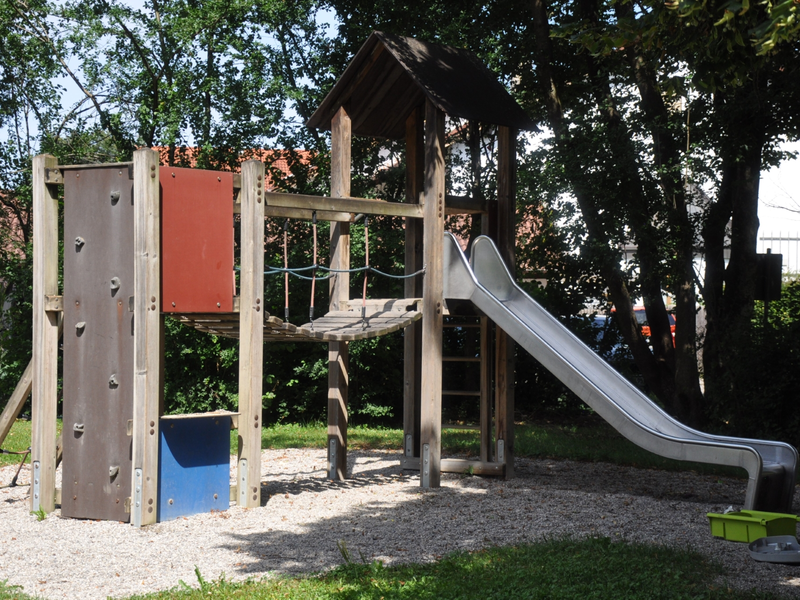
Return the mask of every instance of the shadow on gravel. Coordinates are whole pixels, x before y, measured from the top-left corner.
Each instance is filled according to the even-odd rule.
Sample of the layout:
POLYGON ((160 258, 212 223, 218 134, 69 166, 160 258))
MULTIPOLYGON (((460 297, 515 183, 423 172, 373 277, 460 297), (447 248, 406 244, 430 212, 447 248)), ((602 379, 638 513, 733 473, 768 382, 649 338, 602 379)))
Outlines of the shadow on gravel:
POLYGON ((355 476, 343 482, 328 482, 320 469, 311 478, 302 473, 281 473, 279 480, 267 476, 262 484, 262 510, 273 510, 278 526, 265 530, 228 534, 219 546, 243 554, 238 573, 256 575, 272 572, 294 573, 324 570, 350 560, 355 562, 380 560, 386 563, 431 561, 451 552, 568 536, 605 536, 612 539, 637 537, 653 526, 652 540, 664 543, 688 543, 678 532, 692 530, 696 536, 708 537, 705 512, 743 503, 746 482, 694 474, 635 469, 602 463, 518 459, 515 479, 507 480, 445 474, 442 489, 420 491, 418 474, 400 469, 399 460, 389 459, 385 453, 353 452, 350 459, 359 461, 355 476), (656 511, 659 519, 647 518, 656 511))

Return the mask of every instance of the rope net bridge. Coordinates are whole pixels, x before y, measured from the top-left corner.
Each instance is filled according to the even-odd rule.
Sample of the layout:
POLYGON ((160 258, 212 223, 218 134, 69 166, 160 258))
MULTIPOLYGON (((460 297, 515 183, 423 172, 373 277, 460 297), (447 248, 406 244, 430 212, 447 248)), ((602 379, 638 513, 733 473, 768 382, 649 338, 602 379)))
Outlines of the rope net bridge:
MULTIPOLYGON (((312 217, 313 241, 313 265, 293 268, 288 267, 288 219, 284 226, 283 243, 284 267, 266 266, 265 276, 284 274, 285 309, 283 319, 265 312, 263 321, 264 341, 295 341, 342 342, 373 338, 389 334, 404 328, 422 317, 420 298, 391 299, 367 299, 367 282, 369 273, 396 279, 409 279, 424 274, 424 268, 413 273, 402 275, 389 274, 369 265, 369 217, 364 220, 365 266, 348 269, 334 269, 317 264, 317 220, 315 211, 312 217), (340 273, 364 273, 363 288, 361 302, 349 301, 345 310, 332 311, 314 320, 314 298, 316 281, 324 281, 340 273), (300 327, 289 322, 289 275, 312 282, 309 312, 309 322, 300 327), (324 275, 318 276, 317 271, 322 271, 324 275)), ((175 319, 200 331, 224 337, 239 338, 238 306, 235 302, 233 313, 192 313, 172 315, 175 319)))

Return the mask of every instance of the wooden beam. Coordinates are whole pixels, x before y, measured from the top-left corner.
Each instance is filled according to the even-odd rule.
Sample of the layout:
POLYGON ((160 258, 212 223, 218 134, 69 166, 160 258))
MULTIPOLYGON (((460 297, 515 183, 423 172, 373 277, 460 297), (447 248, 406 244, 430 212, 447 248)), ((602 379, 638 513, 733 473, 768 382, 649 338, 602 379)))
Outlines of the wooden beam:
MULTIPOLYGON (((265 206, 264 210, 266 217, 275 218, 285 218, 306 220, 308 221, 312 220, 314 211, 309 209, 299 209, 269 206, 265 206)), ((317 218, 321 221, 338 222, 350 223, 354 220, 355 214, 346 212, 316 211, 317 218)))
POLYGON ((512 275, 515 273, 516 216, 516 203, 515 199, 516 183, 516 130, 503 126, 499 126, 498 130, 497 205, 498 203, 497 235, 496 239, 498 248, 512 275))
MULTIPOLYGON (((347 407, 349 388, 349 342, 329 342, 328 351, 328 416, 327 451, 328 477, 332 480, 341 480, 347 478, 347 436, 348 416, 347 407)), ((351 189, 351 169, 352 123, 345 107, 340 107, 331 121, 331 194, 341 198, 349 198, 351 189)), ((342 222, 331 223, 330 236, 330 267, 334 269, 350 269, 350 224, 342 222)), ((350 278, 348 273, 336 273, 329 281, 329 308, 331 312, 345 310, 349 297, 350 278)))
MULTIPOLYGON (((264 206, 265 217, 274 218, 285 218, 307 220, 311 220, 315 211, 309 209, 305 209, 271 206, 264 206)), ((334 222, 353 222, 356 213, 323 211, 316 211, 318 220, 334 222)), ((240 201, 235 201, 233 205, 233 214, 241 214, 241 205, 240 201)))
MULTIPOLYGON (((404 431, 403 452, 405 457, 420 457, 420 425, 422 322, 418 321, 404 330, 404 408, 403 413, 404 431)), ((410 204, 419 204, 423 201, 424 177, 424 119, 423 106, 418 106, 409 116, 406 123, 406 202, 410 204)), ((405 218, 405 274, 419 271, 423 265, 423 223, 422 219, 405 218)), ((404 292, 406 298, 418 298, 422 296, 423 276, 405 279, 404 292)))
POLYGON ((491 345, 489 340, 491 328, 487 317, 480 317, 480 382, 480 456, 482 461, 491 461, 493 457, 492 446, 492 413, 491 390, 491 345))
POLYGON ((134 364, 132 450, 132 483, 131 522, 136 528, 157 522, 160 397, 163 385, 161 366, 163 321, 160 310, 160 208, 159 153, 151 148, 134 151, 134 364))
MULTIPOLYGON (((459 459, 442 459, 440 463, 440 472, 492 476, 504 476, 505 465, 498 463, 479 460, 459 459)), ((408 458, 404 457, 401 461, 401 468, 409 470, 419 470, 420 466, 420 460, 418 457, 408 458)))
POLYGON ((237 504, 248 508, 260 506, 263 356, 264 286, 264 204, 265 168, 261 161, 249 160, 242 163, 242 185, 240 299, 239 352, 239 400, 240 426, 238 432, 239 443, 237 481, 239 495, 237 504))
POLYGON ((447 215, 462 214, 484 214, 488 212, 488 204, 486 201, 465 196, 460 196, 446 195, 446 206, 445 211, 447 215))
MULTIPOLYGON (((497 460, 506 464, 505 475, 508 479, 514 475, 514 395, 515 341, 498 327, 496 333, 495 374, 496 404, 496 428, 497 460)), ((508 127, 500 126, 498 130, 498 178, 497 223, 496 239, 498 248, 512 275, 515 273, 516 213, 515 193, 516 132, 508 127)))
POLYGON ((46 296, 58 295, 58 190, 56 185, 46 184, 46 170, 56 168, 58 163, 55 157, 48 155, 39 155, 33 159, 33 242, 34 246, 33 267, 33 317, 32 424, 31 462, 33 473, 33 487, 30 495, 32 511, 43 510, 48 513, 54 511, 56 456, 56 420, 57 400, 59 313, 46 310, 46 296))
POLYGON ((436 488, 440 486, 442 361, 443 295, 443 240, 445 213, 445 163, 444 114, 430 100, 426 100, 425 118, 424 239, 424 262, 426 269, 423 294, 421 400, 420 416, 421 426, 421 487, 426 488, 436 488))
POLYGON ((348 212, 358 214, 408 217, 419 218, 423 216, 422 209, 419 205, 382 201, 384 200, 341 197, 327 197, 296 194, 287 194, 275 192, 266 192, 267 206, 334 212, 348 212))

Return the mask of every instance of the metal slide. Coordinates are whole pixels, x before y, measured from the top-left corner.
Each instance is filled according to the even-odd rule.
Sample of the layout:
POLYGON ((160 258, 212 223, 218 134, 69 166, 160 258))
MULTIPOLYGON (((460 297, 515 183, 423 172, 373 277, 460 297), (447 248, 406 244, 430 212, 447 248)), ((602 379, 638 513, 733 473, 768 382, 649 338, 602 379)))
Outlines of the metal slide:
POLYGON ((743 509, 779 512, 791 512, 798 452, 794 447, 785 443, 716 436, 694 430, 673 419, 583 343, 520 288, 514 281, 491 240, 483 235, 474 241, 469 261, 452 234, 446 233, 444 255, 444 295, 446 299, 469 300, 626 438, 644 449, 668 458, 745 468, 749 477, 743 509))

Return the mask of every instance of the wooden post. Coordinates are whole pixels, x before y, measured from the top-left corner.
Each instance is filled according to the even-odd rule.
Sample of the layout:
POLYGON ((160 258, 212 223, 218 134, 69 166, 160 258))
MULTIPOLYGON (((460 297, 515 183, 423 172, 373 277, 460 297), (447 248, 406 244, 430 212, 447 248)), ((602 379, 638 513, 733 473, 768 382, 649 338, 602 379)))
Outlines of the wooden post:
MULTIPOLYGON (((341 480, 347 478, 347 461, 348 387, 349 351, 348 342, 330 342, 328 349, 329 366, 328 377, 328 424, 327 441, 328 475, 331 480, 341 480)), ((331 196, 344 198, 349 197, 351 192, 351 119, 344 107, 340 107, 331 124, 332 139, 331 156, 331 196)), ((330 267, 334 269, 350 269, 350 224, 345 222, 330 222, 330 267)), ((342 304, 349 300, 349 273, 338 273, 331 278, 329 289, 329 307, 331 311, 342 310, 342 304)))
MULTIPOLYGON (((419 321, 404 329, 404 458, 420 457, 420 423, 419 416, 420 404, 422 323, 419 321)), ((424 118, 422 105, 411 113, 406 122, 406 202, 416 204, 421 202, 424 185, 424 118)), ((422 253, 423 221, 419 219, 405 218, 405 273, 409 274, 422 269, 422 253)), ((405 279, 404 294, 406 298, 418 298, 422 296, 423 277, 405 279)))
POLYGON ((242 163, 241 211, 240 318, 239 351, 239 445, 237 479, 238 505, 250 508, 260 506, 263 354, 264 244, 264 206, 265 170, 262 161, 249 160, 242 163))
POLYGON ((133 161, 134 167, 134 383, 133 387, 132 476, 131 523, 137 527, 155 523, 157 519, 160 398, 163 385, 161 369, 161 331, 163 324, 160 308, 160 207, 159 152, 149 149, 141 149, 134 152, 133 161))
POLYGON ((56 428, 58 361, 58 332, 60 313, 45 310, 46 295, 58 295, 58 186, 46 184, 46 170, 58 167, 57 159, 49 155, 39 155, 33 159, 33 242, 34 246, 33 267, 33 356, 32 385, 32 429, 31 460, 32 470, 31 511, 53 512, 55 505, 56 428))
MULTIPOLYGON (((505 464, 505 477, 509 478, 514 476, 514 402, 515 342, 502 330, 497 327, 496 336, 495 370, 496 402, 496 426, 497 460, 505 464)), ((498 248, 512 275, 515 271, 516 215, 515 190, 515 175, 516 157, 515 153, 516 131, 501 125, 498 129, 498 175, 497 226, 496 239, 498 248)))
POLYGON ((420 415, 421 427, 421 456, 420 460, 421 484, 423 488, 439 488, 441 473, 441 423, 443 296, 443 241, 445 210, 444 113, 430 101, 426 99, 424 203, 424 262, 426 270, 423 295, 421 399, 420 415))
POLYGON ((479 317, 480 327, 480 413, 480 460, 484 462, 490 462, 493 454, 491 445, 492 437, 491 380, 491 368, 489 334, 491 330, 488 317, 479 317))

